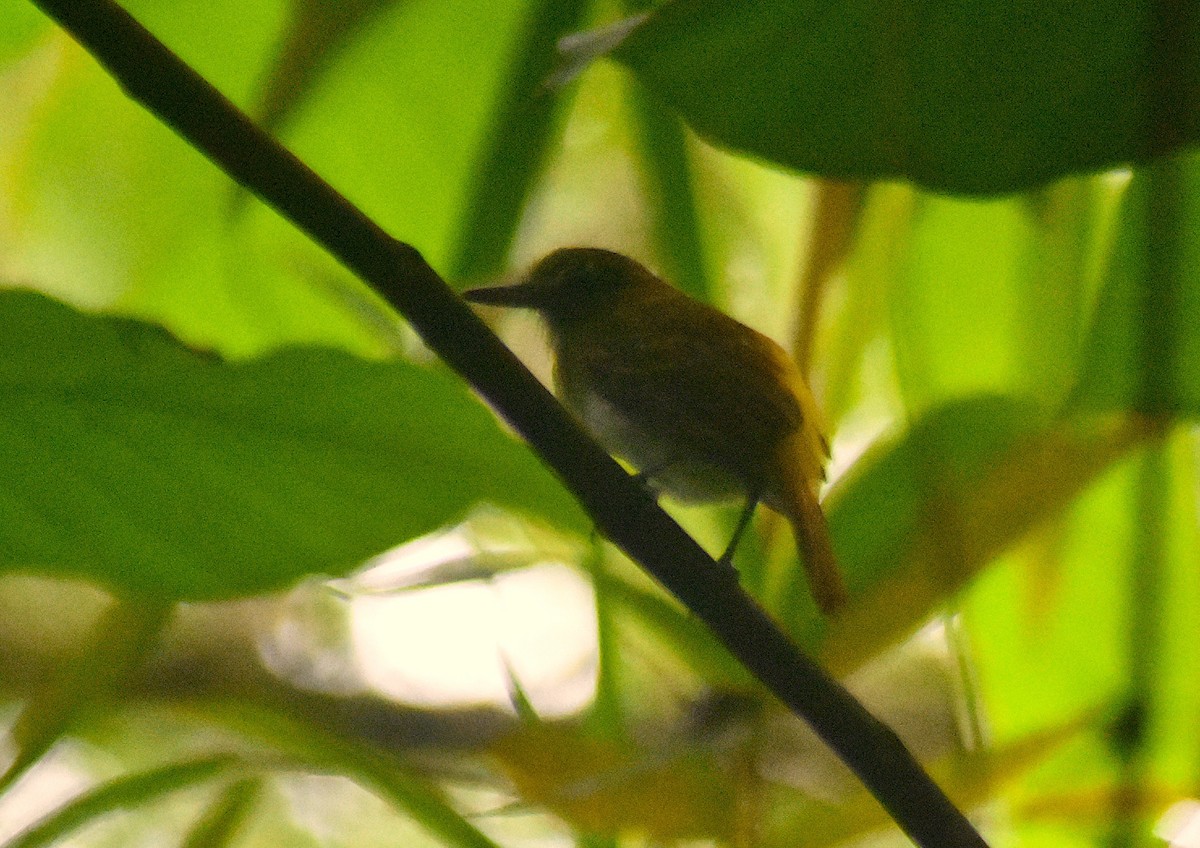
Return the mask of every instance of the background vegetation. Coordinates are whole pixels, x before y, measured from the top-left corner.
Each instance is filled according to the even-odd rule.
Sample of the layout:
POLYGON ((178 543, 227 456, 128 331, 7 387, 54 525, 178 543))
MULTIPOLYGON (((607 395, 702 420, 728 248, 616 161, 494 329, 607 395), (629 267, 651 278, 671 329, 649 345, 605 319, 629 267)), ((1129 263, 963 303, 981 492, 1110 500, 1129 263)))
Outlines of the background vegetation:
MULTIPOLYGON (((550 1, 138 2, 129 11, 382 225, 461 286, 512 273, 559 244, 598 244, 641 257, 681 286, 785 342, 811 373, 835 443, 828 512, 855 598, 846 616, 825 624, 815 615, 785 536, 768 516, 738 558, 744 582, 794 637, 895 726, 997 845, 1147 845, 1185 830, 1199 772, 1194 413, 1200 400, 1200 183, 1186 145, 1196 139, 1200 29, 1183 4, 907 3, 675 2, 629 24, 637 8, 550 1)), ((541 464, 353 278, 124 96, 103 70, 28 4, 7 0, 0 21, 0 481, 0 694, 8 725, 0 836, 14 844, 309 845, 726 842, 750 846, 892 839, 882 812, 683 610, 591 534, 588 520, 541 464), (435 698, 404 662, 425 656, 461 681, 471 676, 445 649, 471 638, 486 646, 485 683, 435 698), (404 598, 389 614, 417 622, 430 603, 453 627, 390 640, 363 635, 371 604, 404 598), (486 615, 436 592, 467 587, 492 599, 486 615), (370 572, 355 572, 372 555, 432 532, 370 572), (503 618, 548 622, 521 646, 503 618)), ((720 549, 732 512, 671 507, 707 547, 720 549)), ((544 374, 535 327, 518 319, 501 329, 544 374)))

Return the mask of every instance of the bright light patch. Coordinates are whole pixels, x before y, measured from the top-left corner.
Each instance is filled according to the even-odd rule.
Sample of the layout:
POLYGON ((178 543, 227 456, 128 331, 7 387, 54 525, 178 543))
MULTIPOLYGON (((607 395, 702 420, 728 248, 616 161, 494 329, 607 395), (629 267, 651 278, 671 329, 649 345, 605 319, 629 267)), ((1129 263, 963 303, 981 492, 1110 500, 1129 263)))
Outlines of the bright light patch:
POLYGON ((259 645, 263 662, 277 675, 305 689, 346 695, 373 694, 428 709, 495 708, 512 710, 514 692, 518 687, 540 716, 568 716, 587 706, 593 698, 598 661, 595 603, 591 582, 576 569, 564 564, 580 558, 579 544, 561 535, 517 522, 495 510, 480 509, 463 525, 417 539, 378 556, 356 575, 332 581, 312 581, 295 588, 259 645))
POLYGON ((1200 848, 1200 801, 1189 799, 1175 803, 1163 814, 1155 828, 1155 834, 1161 838, 1174 848, 1200 848))
POLYGON ((25 775, 0 798, 0 844, 7 845, 11 839, 31 826, 45 813, 58 807, 89 788, 90 781, 86 768, 80 764, 79 747, 71 741, 59 742, 54 751, 43 757, 35 768, 25 775))
POLYGON ((551 564, 500 575, 489 580, 465 582, 388 595, 361 596, 353 599, 352 634, 362 677, 370 688, 396 700, 437 708, 510 704, 508 674, 513 674, 540 714, 548 716, 568 714, 586 705, 593 693, 596 657, 594 604, 589 586, 570 568, 551 564))

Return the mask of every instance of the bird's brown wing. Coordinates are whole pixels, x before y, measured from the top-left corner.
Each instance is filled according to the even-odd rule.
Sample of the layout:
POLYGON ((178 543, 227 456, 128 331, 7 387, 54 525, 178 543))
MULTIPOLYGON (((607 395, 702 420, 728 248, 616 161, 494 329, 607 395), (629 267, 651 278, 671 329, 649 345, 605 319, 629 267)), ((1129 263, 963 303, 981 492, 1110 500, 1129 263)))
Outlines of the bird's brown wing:
POLYGON ((686 300, 682 305, 672 300, 659 309, 647 304, 615 321, 597 321, 587 334, 590 344, 573 346, 569 355, 560 350, 560 377, 586 385, 636 427, 656 435, 666 444, 688 446, 688 452, 675 457, 681 463, 705 462, 730 473, 791 522, 818 605, 827 614, 844 605, 847 595, 817 495, 828 453, 815 402, 796 367, 781 348, 766 337, 715 311, 686 300))
POLYGON ((559 365, 575 373, 633 424, 679 445, 686 445, 691 455, 724 469, 749 482, 761 478, 782 440, 802 427, 815 425, 796 392, 788 358, 771 340, 719 312, 693 302, 673 300, 659 307, 644 303, 617 321, 598 321, 590 343, 559 365))

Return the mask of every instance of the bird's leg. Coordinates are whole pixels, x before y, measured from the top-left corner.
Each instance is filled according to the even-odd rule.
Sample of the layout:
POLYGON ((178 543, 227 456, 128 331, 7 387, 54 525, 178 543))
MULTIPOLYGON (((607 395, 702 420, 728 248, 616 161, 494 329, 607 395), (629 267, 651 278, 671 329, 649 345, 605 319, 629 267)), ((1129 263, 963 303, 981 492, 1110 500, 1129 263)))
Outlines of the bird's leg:
POLYGON ((677 460, 673 459, 669 459, 658 463, 648 468, 640 469, 633 475, 635 480, 645 487, 657 500, 660 494, 660 490, 654 485, 654 478, 668 468, 675 464, 677 460))
POLYGON ((753 516, 761 497, 761 486, 756 486, 749 490, 745 505, 740 515, 732 537, 725 550, 719 558, 718 563, 728 566, 732 564, 733 555, 753 516))
POLYGON ((632 475, 634 480, 645 489, 649 491, 657 499, 658 493, 653 484, 651 472, 639 471, 632 475))

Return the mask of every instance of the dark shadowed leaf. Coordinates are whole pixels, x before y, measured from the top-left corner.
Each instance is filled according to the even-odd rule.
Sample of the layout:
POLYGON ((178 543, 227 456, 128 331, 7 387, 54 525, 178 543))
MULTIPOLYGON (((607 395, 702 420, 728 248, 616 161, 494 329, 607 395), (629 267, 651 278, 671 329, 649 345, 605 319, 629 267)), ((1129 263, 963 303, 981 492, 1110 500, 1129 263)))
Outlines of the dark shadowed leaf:
POLYGON ((968 0, 906 0, 885 4, 864 0, 832 4, 801 0, 731 3, 720 0, 683 0, 661 6, 613 52, 661 98, 684 115, 696 130, 717 143, 802 170, 833 177, 906 178, 938 190, 967 193, 1007 192, 1042 184, 1063 175, 1148 159, 1200 137, 1197 103, 1200 39, 1187 29, 1195 22, 1170 19, 1169 5, 1106 0, 1082 3, 1025 0, 1003 3, 968 0))

